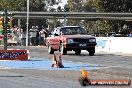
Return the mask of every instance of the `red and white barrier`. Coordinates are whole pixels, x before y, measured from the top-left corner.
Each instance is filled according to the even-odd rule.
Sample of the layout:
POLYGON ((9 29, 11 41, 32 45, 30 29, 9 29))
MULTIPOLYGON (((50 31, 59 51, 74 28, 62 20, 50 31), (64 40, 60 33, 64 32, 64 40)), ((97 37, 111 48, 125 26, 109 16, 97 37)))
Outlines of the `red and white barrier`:
POLYGON ((27 50, 0 50, 0 60, 28 60, 29 58, 29 51, 27 50))

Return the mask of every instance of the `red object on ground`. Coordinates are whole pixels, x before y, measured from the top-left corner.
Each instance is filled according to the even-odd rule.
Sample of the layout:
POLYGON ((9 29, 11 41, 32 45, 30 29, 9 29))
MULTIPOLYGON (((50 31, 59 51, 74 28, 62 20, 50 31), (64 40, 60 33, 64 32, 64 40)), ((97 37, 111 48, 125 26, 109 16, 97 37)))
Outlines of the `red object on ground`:
POLYGON ((0 50, 0 60, 28 60, 28 50, 0 50))
POLYGON ((59 53, 58 60, 56 59, 56 55, 54 53, 53 58, 53 62, 51 66, 51 67, 56 68, 64 68, 64 67, 62 63, 62 58, 61 60, 62 55, 60 54, 59 53))
POLYGON ((57 67, 55 68, 59 67, 57 65, 56 55, 54 53, 53 58, 53 62, 51 66, 52 67, 57 67))
POLYGON ((60 52, 58 59, 58 67, 60 68, 64 68, 63 64, 62 63, 62 54, 60 52))

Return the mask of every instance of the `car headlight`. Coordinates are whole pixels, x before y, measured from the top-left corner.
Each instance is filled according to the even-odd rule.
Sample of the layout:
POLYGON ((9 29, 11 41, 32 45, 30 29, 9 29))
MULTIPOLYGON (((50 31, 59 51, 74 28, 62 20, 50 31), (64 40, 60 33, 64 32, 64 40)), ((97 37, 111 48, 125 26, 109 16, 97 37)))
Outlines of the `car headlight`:
POLYGON ((67 39, 67 43, 74 43, 74 40, 72 39, 67 39))
POLYGON ((96 42, 96 39, 89 39, 89 42, 96 42))

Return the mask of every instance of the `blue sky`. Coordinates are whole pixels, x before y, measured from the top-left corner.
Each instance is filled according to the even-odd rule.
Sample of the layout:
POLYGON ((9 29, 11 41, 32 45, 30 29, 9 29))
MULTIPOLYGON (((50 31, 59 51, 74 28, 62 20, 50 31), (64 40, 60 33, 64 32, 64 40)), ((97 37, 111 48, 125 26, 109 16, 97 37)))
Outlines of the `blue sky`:
POLYGON ((60 7, 61 5, 62 9, 67 2, 67 0, 62 0, 62 3, 59 4, 60 7))
POLYGON ((64 6, 67 2, 67 0, 62 0, 62 1, 61 5, 64 6))

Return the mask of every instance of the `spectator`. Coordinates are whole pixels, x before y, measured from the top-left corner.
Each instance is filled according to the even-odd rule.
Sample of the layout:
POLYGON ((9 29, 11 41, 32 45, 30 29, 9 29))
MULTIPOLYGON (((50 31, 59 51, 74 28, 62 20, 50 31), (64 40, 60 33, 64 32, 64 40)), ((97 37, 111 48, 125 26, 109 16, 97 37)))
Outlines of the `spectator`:
POLYGON ((40 37, 40 43, 45 45, 46 39, 49 35, 49 30, 47 28, 43 28, 39 33, 40 37))
POLYGON ((44 45, 46 45, 46 39, 49 35, 50 31, 48 28, 44 28, 44 45))
POLYGON ((44 29, 43 29, 39 31, 39 45, 44 45, 44 35, 45 37, 44 33, 44 29))
POLYGON ((39 45, 40 38, 39 37, 39 32, 41 29, 41 27, 40 26, 36 26, 37 31, 36 36, 36 45, 39 45))
POLYGON ((23 30, 20 25, 18 28, 17 26, 17 30, 18 40, 18 44, 21 45, 22 45, 21 36, 22 32, 23 34, 23 30))
POLYGON ((29 30, 30 36, 30 38, 31 42, 30 40, 31 45, 34 45, 32 46, 36 45, 36 38, 38 30, 37 30, 35 26, 31 26, 33 27, 29 30))
POLYGON ((24 29, 21 28, 21 37, 20 35, 21 41, 21 45, 24 46, 26 45, 26 32, 22 30, 24 29))
POLYGON ((128 37, 132 37, 132 30, 129 35, 128 33, 128 37))
POLYGON ((21 45, 21 38, 20 40, 21 31, 19 27, 15 26, 14 25, 13 32, 13 36, 14 40, 18 41, 17 42, 17 45, 21 45))

